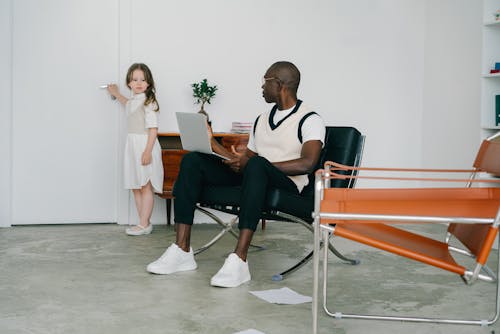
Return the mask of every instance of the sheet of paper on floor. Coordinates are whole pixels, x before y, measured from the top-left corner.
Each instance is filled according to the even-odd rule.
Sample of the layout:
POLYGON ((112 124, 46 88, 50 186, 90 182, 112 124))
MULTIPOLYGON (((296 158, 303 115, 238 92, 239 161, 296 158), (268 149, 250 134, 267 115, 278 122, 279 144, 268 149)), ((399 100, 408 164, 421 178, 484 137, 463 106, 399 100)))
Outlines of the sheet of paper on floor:
POLYGON ((262 332, 254 329, 248 329, 246 330, 234 333, 235 334, 266 334, 262 332))
POLYGON ((257 291, 248 291, 252 294, 259 298, 271 303, 280 304, 289 304, 291 305, 312 302, 312 297, 301 295, 294 291, 286 287, 280 289, 276 289, 257 291))

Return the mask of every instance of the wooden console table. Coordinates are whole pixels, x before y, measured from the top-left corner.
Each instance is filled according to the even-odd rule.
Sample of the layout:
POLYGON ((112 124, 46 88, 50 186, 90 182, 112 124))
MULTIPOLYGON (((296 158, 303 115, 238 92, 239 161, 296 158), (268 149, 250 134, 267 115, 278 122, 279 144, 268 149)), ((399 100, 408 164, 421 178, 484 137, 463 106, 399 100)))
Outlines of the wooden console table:
MULTIPOLYGON (((172 201, 174 198, 172 193, 174 183, 178 175, 182 158, 188 151, 182 149, 182 146, 179 133, 159 133, 158 138, 162 151, 162 158, 164 173, 163 193, 157 195, 166 200, 167 220, 167 224, 171 225, 171 211, 172 201)), ((225 147, 230 150, 231 146, 234 145, 236 150, 240 152, 244 151, 248 142, 248 134, 222 133, 214 133, 214 137, 225 147)))

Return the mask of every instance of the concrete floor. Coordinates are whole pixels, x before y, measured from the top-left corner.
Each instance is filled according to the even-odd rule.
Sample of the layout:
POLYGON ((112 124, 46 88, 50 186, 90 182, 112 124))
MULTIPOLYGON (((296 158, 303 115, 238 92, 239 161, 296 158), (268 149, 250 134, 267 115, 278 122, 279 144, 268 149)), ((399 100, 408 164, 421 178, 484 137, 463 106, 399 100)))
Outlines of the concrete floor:
MULTIPOLYGON (((311 304, 289 305, 269 304, 251 295, 248 291, 288 287, 302 294, 311 295, 312 262, 282 282, 273 282, 270 277, 281 269, 287 268, 309 250, 312 234, 301 226, 270 221, 265 231, 256 232, 255 243, 267 246, 266 250, 253 252, 248 256, 253 281, 238 288, 224 289, 211 287, 208 282, 234 246, 234 238, 228 235, 210 249, 196 257, 199 267, 196 271, 164 276, 150 275, 145 270, 146 265, 157 258, 174 239, 174 232, 171 227, 157 226, 150 236, 130 237, 124 234, 124 227, 115 225, 60 225, 15 227, 0 229, 0 333, 108 333, 233 333, 252 328, 267 334, 311 333, 311 304)), ((338 248, 347 255, 358 258, 363 262, 357 266, 342 265, 335 257, 330 259, 331 268, 335 269, 335 304, 344 312, 392 312, 435 314, 464 314, 466 310, 478 315, 492 308, 495 285, 480 282, 467 288, 458 277, 339 239, 338 248), (466 307, 452 305, 465 302, 466 307)), ((420 324, 358 320, 333 320, 321 310, 319 319, 320 333, 489 333, 500 332, 500 322, 488 328, 451 325, 420 324)), ((217 231, 217 225, 201 224, 194 227, 192 243, 196 248, 217 231)))

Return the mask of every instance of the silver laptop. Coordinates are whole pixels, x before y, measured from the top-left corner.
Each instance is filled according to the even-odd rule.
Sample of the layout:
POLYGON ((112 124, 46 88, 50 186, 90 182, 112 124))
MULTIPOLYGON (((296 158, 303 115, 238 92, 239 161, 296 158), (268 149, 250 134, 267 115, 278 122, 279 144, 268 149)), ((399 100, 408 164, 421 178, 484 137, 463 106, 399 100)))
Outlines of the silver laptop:
POLYGON ((204 115, 196 113, 190 113, 176 112, 176 115, 179 129, 182 146, 184 150, 195 151, 215 155, 223 159, 229 160, 229 158, 213 152, 211 145, 206 123, 206 118, 204 115))

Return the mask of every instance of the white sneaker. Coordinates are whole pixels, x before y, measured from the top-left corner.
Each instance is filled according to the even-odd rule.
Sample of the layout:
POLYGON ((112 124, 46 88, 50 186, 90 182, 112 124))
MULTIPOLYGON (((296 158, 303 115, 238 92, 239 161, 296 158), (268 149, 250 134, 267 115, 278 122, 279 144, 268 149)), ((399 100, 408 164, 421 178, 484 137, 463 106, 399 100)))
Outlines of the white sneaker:
POLYGON ((125 232, 128 235, 134 236, 145 235, 152 233, 153 227, 151 223, 146 227, 144 227, 140 225, 136 225, 130 228, 127 228, 125 232))
POLYGON ((177 272, 194 270, 198 267, 194 259, 194 253, 191 247, 189 252, 185 252, 174 243, 169 247, 168 247, 161 257, 147 266, 147 271, 151 273, 158 274, 171 274, 177 272))
POLYGON ((242 284, 251 280, 249 269, 248 262, 243 261, 237 254, 231 253, 226 259, 224 264, 218 272, 212 277, 210 282, 212 286, 225 287, 236 287, 242 284))

